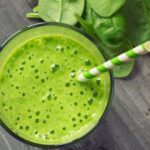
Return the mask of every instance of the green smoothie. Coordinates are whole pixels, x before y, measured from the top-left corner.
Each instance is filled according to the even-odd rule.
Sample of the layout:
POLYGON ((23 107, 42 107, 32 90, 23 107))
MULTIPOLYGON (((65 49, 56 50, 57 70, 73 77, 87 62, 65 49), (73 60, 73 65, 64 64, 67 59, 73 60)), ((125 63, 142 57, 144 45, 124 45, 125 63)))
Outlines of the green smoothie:
POLYGON ((103 57, 95 45, 91 41, 81 34, 71 29, 59 26, 52 26, 46 25, 44 26, 36 27, 29 29, 14 37, 10 42, 5 45, 0 57, 0 117, 3 123, 14 133, 20 137, 30 142, 45 145, 62 145, 73 141, 82 137, 94 128, 103 114, 108 104, 110 95, 110 77, 109 73, 101 74, 101 79, 99 78, 90 81, 86 83, 80 83, 77 79, 77 75, 81 72, 89 69, 105 61, 103 57))

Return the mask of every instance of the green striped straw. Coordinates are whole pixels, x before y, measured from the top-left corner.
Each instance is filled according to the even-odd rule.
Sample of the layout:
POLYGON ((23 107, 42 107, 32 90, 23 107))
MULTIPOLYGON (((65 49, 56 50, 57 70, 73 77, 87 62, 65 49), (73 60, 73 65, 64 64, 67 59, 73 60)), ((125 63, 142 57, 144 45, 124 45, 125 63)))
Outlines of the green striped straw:
POLYGON ((86 72, 81 73, 78 77, 78 80, 81 82, 85 82, 92 79, 96 77, 102 73, 106 72, 113 69, 115 66, 122 65, 124 63, 129 62, 138 57, 145 54, 150 53, 150 41, 149 41, 145 42, 145 43, 138 46, 114 58, 98 66, 86 72))

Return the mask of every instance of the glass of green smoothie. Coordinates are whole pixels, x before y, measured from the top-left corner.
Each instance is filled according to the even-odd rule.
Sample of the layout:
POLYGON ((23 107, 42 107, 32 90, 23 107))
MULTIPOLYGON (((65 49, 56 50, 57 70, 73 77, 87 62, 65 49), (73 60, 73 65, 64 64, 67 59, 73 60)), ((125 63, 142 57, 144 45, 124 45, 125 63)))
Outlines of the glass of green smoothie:
POLYGON ((110 103, 112 97, 113 83, 113 79, 111 73, 109 72, 102 74, 101 76, 86 83, 80 83, 77 79, 78 74, 104 62, 105 60, 103 55, 92 38, 81 31, 65 24, 49 23, 43 23, 41 24, 37 24, 26 28, 18 32, 8 39, 2 46, 2 50, 0 54, 0 115, 1 125, 11 134, 20 140, 33 145, 40 146, 58 146, 67 144, 75 141, 83 137, 96 127, 103 117, 110 103))

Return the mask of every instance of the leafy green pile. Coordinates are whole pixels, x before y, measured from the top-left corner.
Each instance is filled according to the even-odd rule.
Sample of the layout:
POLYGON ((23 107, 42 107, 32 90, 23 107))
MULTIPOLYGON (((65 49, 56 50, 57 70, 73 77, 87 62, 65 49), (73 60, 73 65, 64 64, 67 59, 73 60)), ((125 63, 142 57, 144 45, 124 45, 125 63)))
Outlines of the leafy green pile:
POLYGON ((77 13, 81 16, 83 13, 85 4, 85 0, 39 0, 38 2, 38 6, 34 7, 33 9, 33 13, 27 13, 27 17, 30 18, 40 18, 45 21, 48 22, 60 22, 72 25, 74 25, 76 24, 78 20, 77 19, 74 15, 76 13, 77 13))
MULTIPOLYGON (((130 49, 134 46, 140 44, 145 41, 150 39, 150 5, 149 0, 38 0, 38 6, 34 7, 32 13, 27 13, 27 18, 40 18, 47 22, 60 22, 79 26, 78 21, 80 24, 82 29, 93 37, 97 42, 101 48, 108 59, 116 56, 130 49)), ((115 78, 121 78, 126 77, 133 71, 134 61, 131 62, 117 67, 113 70, 115 78)))

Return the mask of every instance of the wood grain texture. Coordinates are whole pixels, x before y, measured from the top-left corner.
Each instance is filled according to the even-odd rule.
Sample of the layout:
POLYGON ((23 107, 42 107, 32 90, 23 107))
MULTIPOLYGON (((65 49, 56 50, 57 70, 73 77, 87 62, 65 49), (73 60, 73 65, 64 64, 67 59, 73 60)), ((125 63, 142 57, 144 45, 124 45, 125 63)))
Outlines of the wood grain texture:
MULTIPOLYGON (((150 150, 150 55, 146 55, 146 56, 139 58, 136 63, 135 68, 133 74, 129 78, 122 80, 115 80, 115 92, 113 100, 112 105, 106 117, 98 127, 90 134, 85 138, 76 143, 60 148, 55 148, 55 150, 150 150)), ((0 0, 0 45, 13 33, 22 28, 29 25, 40 21, 29 20, 25 18, 25 14, 30 11, 31 11, 31 7, 35 6, 37 1, 33 0, 0 0)), ((17 140, 10 135, 0 127, 0 150, 44 150, 44 148, 37 148, 23 143, 17 140)))

